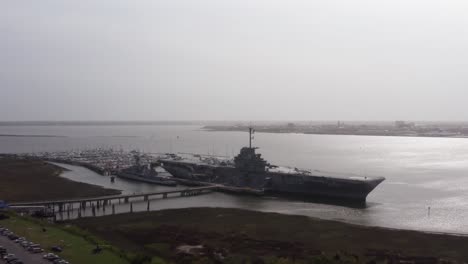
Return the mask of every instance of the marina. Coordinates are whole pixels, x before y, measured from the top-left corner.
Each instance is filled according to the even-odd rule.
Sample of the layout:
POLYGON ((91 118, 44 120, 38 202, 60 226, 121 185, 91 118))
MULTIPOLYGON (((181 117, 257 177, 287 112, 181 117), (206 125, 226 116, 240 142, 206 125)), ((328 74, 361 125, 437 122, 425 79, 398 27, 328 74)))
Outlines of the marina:
POLYGON ((200 154, 194 154, 192 159, 185 159, 176 154, 163 154, 155 157, 147 154, 142 154, 135 150, 129 152, 98 149, 78 152, 44 153, 20 155, 16 156, 25 159, 29 158, 55 162, 60 162, 84 166, 103 175, 111 175, 111 181, 115 181, 114 175, 131 180, 153 184, 175 187, 179 183, 191 186, 217 186, 218 189, 233 193, 246 194, 273 194, 334 200, 341 203, 354 202, 365 204, 367 195, 383 181, 385 177, 351 176, 327 173, 316 170, 312 171, 274 165, 269 163, 256 153, 257 147, 252 147, 254 128, 248 128, 249 145, 241 149, 239 154, 232 159, 223 159, 212 156, 208 158, 204 157, 200 154), (133 165, 128 162, 130 155, 135 159, 133 165))
POLYGON ((129 168, 135 165, 135 157, 138 156, 138 163, 143 166, 148 165, 157 161, 155 156, 133 150, 134 151, 115 150, 111 148, 98 148, 96 149, 73 150, 54 152, 48 152, 28 153, 20 155, 20 157, 27 158, 35 158, 49 161, 81 166, 85 167, 103 175, 117 174, 119 172, 123 169, 129 168))

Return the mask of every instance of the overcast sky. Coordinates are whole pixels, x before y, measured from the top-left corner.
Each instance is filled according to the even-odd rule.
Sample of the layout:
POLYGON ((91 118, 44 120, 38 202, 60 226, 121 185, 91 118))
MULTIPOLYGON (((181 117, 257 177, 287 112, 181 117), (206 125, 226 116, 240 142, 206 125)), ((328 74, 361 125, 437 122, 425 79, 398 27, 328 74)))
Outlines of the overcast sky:
POLYGON ((468 120, 468 2, 463 0, 340 0, 147 0, 79 0, 73 1, 53 0, 0 0, 0 120, 316 120, 468 120))

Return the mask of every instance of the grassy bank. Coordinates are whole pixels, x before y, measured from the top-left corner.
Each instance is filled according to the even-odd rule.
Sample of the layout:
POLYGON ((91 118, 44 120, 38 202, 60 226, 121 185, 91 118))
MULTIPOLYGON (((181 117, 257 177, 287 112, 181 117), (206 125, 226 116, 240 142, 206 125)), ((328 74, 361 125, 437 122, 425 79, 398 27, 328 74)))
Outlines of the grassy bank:
POLYGON ((468 259, 468 253, 465 249, 468 238, 408 231, 403 231, 357 226, 338 222, 317 220, 302 216, 294 216, 233 209, 209 208, 191 208, 112 216, 96 218, 82 219, 72 222, 80 227, 95 233, 118 246, 146 254, 160 256, 171 262, 184 263, 192 263, 196 261, 203 263, 214 263, 220 260, 227 263, 364 263, 371 261, 385 263, 392 259, 414 261, 409 263, 444 263, 442 259, 457 261, 464 261, 468 259), (200 254, 192 252, 185 254, 180 253, 182 245, 196 246, 203 245, 200 254))
POLYGON ((45 162, 36 160, 24 160, 0 156, 0 200, 5 200, 9 202, 29 201, 50 200, 78 198, 118 194, 122 193, 120 191, 111 189, 106 189, 99 186, 76 182, 63 178, 59 176, 64 170, 61 168, 45 162))
POLYGON ((113 248, 97 238, 80 230, 73 226, 55 225, 39 220, 11 215, 9 219, 0 220, 0 225, 7 227, 18 235, 26 237, 30 241, 40 244, 45 250, 51 252, 50 249, 54 246, 62 246, 63 252, 57 254, 67 260, 71 263, 92 263, 115 264, 125 264, 130 263, 124 258, 119 256, 119 251, 113 248), (104 250, 99 254, 93 254, 92 251, 95 248, 98 243, 104 250))

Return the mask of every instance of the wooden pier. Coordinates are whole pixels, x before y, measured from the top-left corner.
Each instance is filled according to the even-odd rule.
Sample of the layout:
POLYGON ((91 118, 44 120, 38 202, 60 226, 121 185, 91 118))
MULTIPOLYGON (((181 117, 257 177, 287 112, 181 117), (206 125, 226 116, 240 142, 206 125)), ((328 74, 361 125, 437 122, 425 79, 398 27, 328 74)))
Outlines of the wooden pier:
POLYGON ((129 212, 133 212, 133 201, 146 202, 146 208, 148 212, 150 209, 150 200, 160 198, 164 199, 172 197, 189 197, 212 192, 217 190, 218 186, 213 185, 211 186, 207 186, 174 190, 144 193, 116 195, 77 199, 46 201, 22 202, 9 204, 12 209, 16 208, 33 207, 43 206, 45 208, 52 210, 55 215, 60 214, 64 220, 63 214, 67 214, 69 219, 71 213, 76 212, 79 219, 87 209, 91 209, 92 216, 97 216, 97 210, 101 210, 105 215, 106 211, 106 207, 111 207, 112 214, 116 214, 115 204, 130 204, 129 212))

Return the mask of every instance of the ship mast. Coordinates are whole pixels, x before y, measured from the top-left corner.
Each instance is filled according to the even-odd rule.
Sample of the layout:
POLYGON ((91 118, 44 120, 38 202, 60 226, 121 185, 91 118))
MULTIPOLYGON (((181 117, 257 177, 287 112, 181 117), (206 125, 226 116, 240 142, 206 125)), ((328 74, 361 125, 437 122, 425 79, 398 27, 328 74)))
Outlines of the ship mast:
POLYGON ((249 148, 252 148, 252 143, 253 135, 255 132, 255 130, 251 127, 249 127, 249 148))

